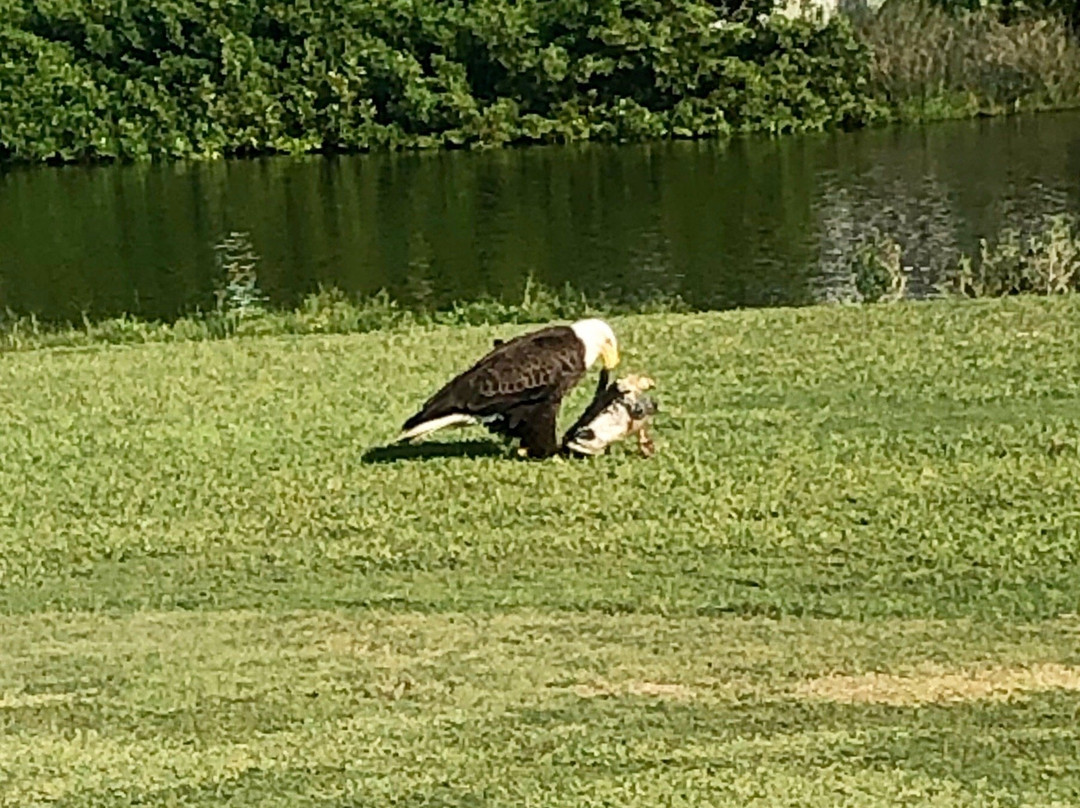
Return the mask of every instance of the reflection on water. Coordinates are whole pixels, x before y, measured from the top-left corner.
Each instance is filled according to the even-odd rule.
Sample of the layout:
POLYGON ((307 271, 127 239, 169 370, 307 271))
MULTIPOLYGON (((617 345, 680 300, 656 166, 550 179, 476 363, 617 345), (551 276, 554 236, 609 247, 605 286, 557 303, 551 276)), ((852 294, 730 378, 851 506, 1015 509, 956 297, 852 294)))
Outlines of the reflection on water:
POLYGON ((1048 216, 1065 211, 1076 211, 1075 192, 1071 198, 1063 187, 1050 187, 1037 178, 1024 183, 1008 182, 987 211, 972 211, 970 216, 958 215, 949 187, 938 177, 930 174, 915 182, 877 172, 867 182, 845 185, 826 182, 819 208, 820 245, 814 297, 827 302, 853 298, 853 283, 850 267, 858 247, 887 235, 903 246, 903 264, 910 274, 909 294, 920 298, 936 294, 935 286, 947 270, 956 267, 962 253, 977 254, 977 236, 989 237, 991 241, 1001 228, 1013 228, 1027 234, 1045 225, 1048 216), (982 230, 971 226, 975 216, 988 222, 982 230))
POLYGON ((434 306, 486 294, 518 300, 529 275, 542 283, 627 299, 674 293, 702 308, 796 304, 845 296, 851 281, 844 269, 858 245, 881 233, 905 245, 904 261, 915 269, 913 291, 929 290, 936 273, 1006 225, 1029 226, 1047 212, 1080 211, 1080 116, 1076 113, 944 124, 922 128, 709 143, 555 147, 495 151, 236 161, 148 166, 19 169, 0 174, 0 306, 53 318, 133 312, 160 318, 212 304, 219 270, 213 247, 234 230, 249 233, 259 257, 259 283, 275 304, 290 304, 322 283, 364 295, 384 288, 408 306, 434 306))

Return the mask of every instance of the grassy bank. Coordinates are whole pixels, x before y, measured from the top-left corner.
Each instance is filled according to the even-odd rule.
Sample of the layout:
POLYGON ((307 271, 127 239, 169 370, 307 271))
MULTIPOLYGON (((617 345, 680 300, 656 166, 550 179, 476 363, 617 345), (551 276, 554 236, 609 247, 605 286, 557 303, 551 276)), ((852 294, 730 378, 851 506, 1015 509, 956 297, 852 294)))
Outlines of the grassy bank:
POLYGON ((80 326, 64 322, 44 322, 32 315, 0 312, 0 352, 64 347, 75 348, 108 345, 187 342, 251 337, 353 334, 384 330, 403 330, 434 327, 537 323, 557 319, 571 319, 593 315, 668 313, 688 310, 688 306, 676 296, 618 303, 597 297, 590 298, 569 287, 557 292, 528 282, 522 299, 514 304, 487 297, 461 302, 442 308, 426 310, 405 308, 383 292, 366 298, 354 298, 332 287, 306 296, 299 306, 288 310, 231 301, 219 308, 182 316, 170 321, 148 320, 132 315, 98 319, 85 318, 80 326))
MULTIPOLYGON (((649 371, 659 382, 658 456, 645 461, 622 449, 589 462, 521 462, 480 434, 449 435, 404 455, 379 448, 431 388, 515 326, 397 328, 369 333, 12 352, 0 355, 0 801, 1 805, 730 805, 1064 805, 1080 795, 1079 558, 1080 541, 1080 297, 1075 296, 614 318, 628 370, 649 371)), ((564 423, 588 398, 584 389, 569 402, 564 423)))
MULTIPOLYGON (((618 455, 593 463, 513 463, 481 434, 450 435, 447 456, 400 460, 365 452, 384 443, 433 387, 514 327, 403 329, 340 337, 277 338, 7 354, 0 359, 2 533, 0 606, 15 612, 41 608, 248 607, 272 599, 284 608, 354 603, 445 610, 463 602, 487 610, 500 604, 689 613, 1046 617, 1074 608, 1080 588, 1074 568, 1078 522, 1078 297, 616 318, 629 369, 655 374, 664 411, 659 428, 662 451, 653 463, 618 455)), ((585 384, 566 408, 569 419, 589 395, 585 384)))

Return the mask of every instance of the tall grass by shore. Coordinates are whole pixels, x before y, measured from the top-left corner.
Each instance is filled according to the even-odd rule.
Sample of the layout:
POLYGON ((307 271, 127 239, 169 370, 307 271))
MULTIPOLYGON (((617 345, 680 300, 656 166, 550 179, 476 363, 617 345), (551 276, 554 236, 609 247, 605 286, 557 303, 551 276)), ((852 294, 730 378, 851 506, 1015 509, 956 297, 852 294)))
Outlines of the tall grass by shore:
POLYGON ((1080 105, 1080 43, 1065 17, 1054 13, 1018 15, 1006 21, 995 7, 948 11, 927 0, 888 0, 877 13, 856 15, 858 36, 869 45, 873 91, 890 109, 893 120, 911 122, 970 117, 977 115, 1070 108, 1080 105))
MULTIPOLYGON (((1025 229, 1011 227, 1003 228, 993 240, 982 238, 976 255, 962 254, 952 266, 945 267, 940 277, 930 284, 927 296, 954 296, 964 298, 990 298, 1032 294, 1044 296, 1080 292, 1080 222, 1072 215, 1059 214, 1046 217, 1036 226, 1025 229)), ((848 276, 839 280, 848 287, 847 294, 838 295, 839 299, 854 302, 898 301, 909 297, 915 269, 906 262, 905 245, 890 234, 876 233, 852 248, 848 276)))
POLYGON ((172 321, 146 320, 130 314, 95 321, 85 316, 79 325, 45 322, 32 315, 0 314, 0 352, 51 347, 86 347, 91 345, 197 341, 256 336, 363 333, 386 329, 448 325, 478 325, 508 323, 532 323, 602 314, 652 313, 686 311, 691 308, 676 296, 646 300, 639 303, 619 303, 585 295, 569 287, 559 292, 532 284, 520 302, 507 302, 488 297, 455 303, 445 308, 418 310, 403 307, 385 292, 354 299, 335 287, 325 288, 308 295, 296 308, 277 310, 265 308, 237 309, 222 308, 195 312, 172 321))
MULTIPOLYGON (((528 279, 520 301, 509 302, 488 297, 455 303, 442 309, 410 309, 383 292, 364 298, 354 298, 335 288, 323 288, 305 297, 299 305, 290 309, 271 309, 258 286, 258 257, 242 232, 224 239, 218 250, 220 283, 214 309, 198 311, 171 321, 152 321, 129 315, 96 320, 84 316, 80 324, 45 322, 34 316, 0 311, 0 352, 38 348, 212 340, 251 336, 361 333, 387 329, 449 325, 490 325, 506 323, 533 323, 573 319, 582 316, 687 312, 694 308, 677 295, 650 296, 637 300, 615 300, 585 294, 569 286, 557 291, 528 279)), ((1080 292, 1080 227, 1073 217, 1063 214, 1049 217, 1030 233, 1005 228, 992 240, 983 239, 978 255, 963 255, 934 286, 935 294, 963 297, 998 297, 1019 294, 1056 294, 1080 292)), ((848 290, 832 298, 847 302, 895 301, 909 298, 911 268, 904 263, 904 247, 887 233, 852 250, 849 277, 839 281, 848 290)))

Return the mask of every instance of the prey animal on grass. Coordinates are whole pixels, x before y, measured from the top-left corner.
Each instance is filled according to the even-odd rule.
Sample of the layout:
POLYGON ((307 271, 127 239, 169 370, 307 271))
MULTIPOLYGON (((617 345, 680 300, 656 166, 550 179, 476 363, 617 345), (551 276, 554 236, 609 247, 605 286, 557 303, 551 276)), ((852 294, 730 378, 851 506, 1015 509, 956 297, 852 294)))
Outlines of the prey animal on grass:
POLYGON ((566 433, 563 443, 564 450, 570 455, 597 455, 606 451, 613 443, 637 434, 639 451, 647 458, 655 453, 655 445, 647 430, 648 423, 657 410, 656 402, 643 393, 656 385, 648 376, 629 375, 609 385, 604 377, 593 400, 579 419, 566 433))
POLYGON ((619 361, 617 340, 610 326, 600 319, 584 319, 567 326, 551 326, 499 343, 471 367, 452 379, 425 402, 421 409, 404 423, 399 441, 412 440, 447 427, 480 424, 496 434, 520 441, 521 452, 533 458, 546 458, 560 453, 560 445, 556 433, 557 415, 564 397, 598 360, 606 371, 616 367, 619 361))

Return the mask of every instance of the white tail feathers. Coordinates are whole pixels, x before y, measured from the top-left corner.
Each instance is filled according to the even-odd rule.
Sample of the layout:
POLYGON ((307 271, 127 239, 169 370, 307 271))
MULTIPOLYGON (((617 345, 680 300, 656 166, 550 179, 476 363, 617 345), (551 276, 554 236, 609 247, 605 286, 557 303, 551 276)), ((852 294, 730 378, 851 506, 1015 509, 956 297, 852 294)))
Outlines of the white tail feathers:
POLYGON ((401 433, 396 440, 400 442, 418 438, 444 428, 456 426, 462 427, 476 424, 480 422, 474 417, 466 414, 456 413, 423 422, 401 433))

